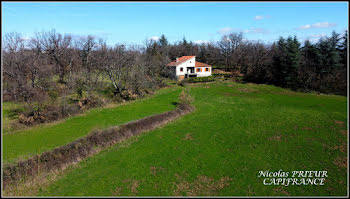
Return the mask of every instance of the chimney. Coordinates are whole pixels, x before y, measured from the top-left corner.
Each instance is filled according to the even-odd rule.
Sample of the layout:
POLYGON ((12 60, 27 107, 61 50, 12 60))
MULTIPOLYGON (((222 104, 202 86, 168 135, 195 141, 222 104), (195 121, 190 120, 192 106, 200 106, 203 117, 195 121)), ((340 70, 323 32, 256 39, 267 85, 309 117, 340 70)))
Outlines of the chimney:
POLYGON ((179 58, 177 56, 176 58, 176 62, 179 62, 179 58))

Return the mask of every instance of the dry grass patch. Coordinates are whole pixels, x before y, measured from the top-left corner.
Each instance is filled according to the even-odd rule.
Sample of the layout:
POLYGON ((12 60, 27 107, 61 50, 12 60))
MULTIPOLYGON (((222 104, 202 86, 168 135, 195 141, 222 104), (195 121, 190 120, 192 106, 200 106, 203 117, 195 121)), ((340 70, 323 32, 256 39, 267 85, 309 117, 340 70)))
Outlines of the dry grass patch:
POLYGON ((302 127, 301 130, 312 130, 312 128, 310 127, 302 127))
POLYGON ((223 70, 218 69, 214 69, 212 72, 212 74, 232 74, 232 72, 228 72, 223 70))
POLYGON ((347 157, 339 157, 334 160, 334 164, 341 168, 347 168, 347 157))
POLYGON ((227 96, 239 96, 237 94, 228 92, 225 92, 224 95, 227 96))
POLYGON ((289 193, 282 188, 284 187, 278 187, 274 189, 273 189, 275 193, 283 194, 289 196, 290 196, 290 193, 289 193))
POLYGON ((343 153, 346 153, 347 151, 347 143, 345 142, 340 143, 342 144, 336 145, 332 147, 328 145, 323 143, 323 147, 326 149, 334 150, 338 150, 343 153))
POLYGON ((271 137, 267 140, 269 140, 279 141, 277 142, 282 141, 282 135, 276 135, 271 137))
POLYGON ((340 144, 342 145, 337 145, 332 149, 337 150, 338 148, 340 152, 345 153, 347 150, 347 144, 345 143, 340 144))
POLYGON ((312 131, 312 130, 320 128, 320 126, 318 125, 316 126, 313 128, 314 127, 303 126, 305 127, 294 126, 294 129, 297 130, 301 130, 312 131))
POLYGON ((340 133, 345 136, 348 134, 347 130, 340 130, 340 133))
POLYGON ((122 188, 120 187, 116 187, 114 191, 112 191, 112 195, 115 196, 121 196, 121 192, 122 188))
POLYGON ((58 170, 47 173, 41 173, 41 174, 34 177, 31 177, 24 182, 20 181, 14 184, 9 185, 6 189, 3 190, 3 195, 6 196, 15 197, 20 196, 34 196, 38 194, 41 189, 48 186, 53 182, 61 178, 64 174, 62 171, 56 171, 58 170))
POLYGON ((156 176, 157 174, 158 173, 165 170, 164 168, 160 167, 151 166, 150 169, 151 176, 152 175, 156 176))
POLYGON ((230 185, 230 181, 232 181, 232 179, 228 177, 223 177, 216 181, 213 178, 205 176, 197 176, 197 178, 192 182, 188 182, 182 179, 180 183, 174 183, 175 185, 174 195, 179 196, 183 195, 190 196, 198 196, 202 195, 206 196, 215 195, 217 194, 217 192, 230 185))
POLYGON ((193 138, 191 134, 189 133, 188 133, 184 136, 186 137, 182 140, 193 140, 193 138))
MULTIPOLYGON (((125 184, 126 184, 128 189, 130 190, 133 195, 137 195, 138 191, 137 188, 139 187, 140 183, 140 181, 136 180, 128 179, 126 179, 122 181, 124 185, 125 184)), ((121 196, 123 192, 123 188, 121 187, 117 187, 112 191, 112 195, 115 196, 121 196)), ((125 194, 125 189, 124 192, 125 194)))
POLYGON ((139 186, 139 181, 133 181, 131 184, 131 188, 130 186, 131 191, 133 194, 137 194, 137 189, 139 186))
POLYGON ((239 88, 237 89, 241 92, 249 93, 252 92, 256 92, 256 90, 251 88, 239 88))
POLYGON ((138 193, 137 188, 139 187, 140 183, 140 181, 136 180, 127 179, 122 181, 124 182, 122 183, 128 184, 128 187, 134 196, 135 195, 138 193))
POLYGON ((253 191, 251 186, 249 184, 248 187, 248 194, 249 196, 254 195, 256 195, 256 192, 253 191))
POLYGON ((343 126, 344 124, 344 122, 342 121, 335 120, 334 123, 340 126, 343 126))

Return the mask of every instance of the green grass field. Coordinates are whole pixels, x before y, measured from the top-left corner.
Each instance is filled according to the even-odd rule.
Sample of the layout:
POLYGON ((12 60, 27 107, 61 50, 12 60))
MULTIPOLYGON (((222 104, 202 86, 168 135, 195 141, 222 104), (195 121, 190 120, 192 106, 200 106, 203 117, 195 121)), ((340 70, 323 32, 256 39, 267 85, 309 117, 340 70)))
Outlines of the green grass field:
MULTIPOLYGON (((66 144, 86 135, 94 129, 100 129, 121 124, 147 116, 171 110, 176 107, 173 103, 177 101, 180 88, 160 89, 155 95, 123 105, 112 108, 98 108, 92 109, 81 115, 65 119, 62 121, 51 124, 40 125, 35 127, 3 135, 3 161, 6 163, 10 163, 22 158, 22 159, 54 148, 66 144)), ((4 109, 4 116, 6 119, 7 110, 11 108, 8 107, 4 109)), ((6 107, 7 103, 3 105, 6 107)))
MULTIPOLYGON (((172 196, 176 195, 261 196, 313 196, 322 195, 343 196, 347 195, 347 98, 342 96, 299 93, 268 85, 242 84, 231 82, 214 82, 207 84, 197 84, 187 85, 194 100, 195 111, 161 128, 140 135, 106 150, 75 165, 70 167, 49 184, 40 188, 38 195, 63 196, 172 196), (264 186, 261 178, 257 177, 259 171, 278 171, 281 169, 288 172, 295 170, 325 170, 329 173, 324 186, 264 186)), ((26 132, 13 134, 9 137, 4 136, 4 159, 9 160, 31 153, 37 153, 48 149, 66 143, 88 133, 93 127, 114 125, 173 108, 172 102, 176 101, 180 91, 179 87, 165 89, 153 98, 112 109, 99 109, 91 111, 81 118, 75 117, 57 125, 47 126, 26 132), (47 137, 41 142, 43 136, 47 137), (17 149, 14 145, 22 147, 17 149)))

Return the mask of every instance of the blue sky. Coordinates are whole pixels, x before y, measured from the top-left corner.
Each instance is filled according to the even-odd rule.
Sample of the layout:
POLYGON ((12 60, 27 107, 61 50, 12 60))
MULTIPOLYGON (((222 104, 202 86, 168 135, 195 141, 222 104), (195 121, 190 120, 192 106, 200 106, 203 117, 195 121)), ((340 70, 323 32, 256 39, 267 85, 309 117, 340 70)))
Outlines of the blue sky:
POLYGON ((247 40, 260 40, 266 42, 273 42, 280 36, 286 37, 290 35, 296 35, 302 42, 307 38, 314 41, 323 36, 328 36, 334 30, 342 33, 348 29, 348 2, 342 2, 282 2, 278 3, 272 2, 178 2, 140 2, 136 3, 126 2, 34 2, 28 3, 22 2, 2 2, 2 34, 15 31, 21 33, 24 38, 28 38, 36 32, 54 30, 61 33, 69 33, 77 36, 91 34, 106 39, 108 44, 122 43, 129 44, 141 44, 148 39, 156 39, 163 33, 170 42, 181 41, 183 37, 194 42, 218 41, 223 35, 232 32, 242 32, 247 40))

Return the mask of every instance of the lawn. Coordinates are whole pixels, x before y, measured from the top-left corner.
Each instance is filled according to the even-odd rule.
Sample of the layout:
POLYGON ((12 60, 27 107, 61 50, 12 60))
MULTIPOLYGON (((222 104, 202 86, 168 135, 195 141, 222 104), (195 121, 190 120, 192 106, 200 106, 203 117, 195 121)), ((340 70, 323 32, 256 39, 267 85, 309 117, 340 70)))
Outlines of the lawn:
MULTIPOLYGON (((94 108, 81 115, 68 118, 61 121, 50 124, 41 125, 31 128, 25 130, 17 131, 13 133, 3 134, 3 162, 8 163, 34 155, 54 148, 66 144, 86 135, 94 129, 101 129, 121 124, 147 116, 171 110, 175 108, 175 103, 181 90, 178 86, 173 88, 161 89, 152 96, 112 108, 94 108)), ((8 118, 8 111, 13 105, 8 103, 4 103, 4 118, 8 118)), ((5 119, 4 124, 5 126, 7 124, 5 119)))
MULTIPOLYGON (((123 196, 128 195, 151 196, 199 195, 238 196, 275 196, 279 195, 300 196, 316 196, 320 195, 347 196, 347 98, 342 96, 299 93, 268 85, 242 84, 231 82, 214 82, 207 84, 198 84, 188 85, 190 93, 194 99, 195 111, 161 128, 140 135, 108 149, 69 168, 59 177, 48 186, 41 187, 38 195, 63 196, 123 196), (299 170, 324 170, 329 173, 324 186, 264 186, 261 178, 257 177, 259 171, 277 171, 282 170, 288 172, 299 170)), ((69 124, 59 127, 68 131, 65 135, 76 132, 80 136, 70 136, 64 142, 86 134, 87 126, 92 127, 102 122, 104 127, 113 122, 105 122, 99 114, 120 115, 113 125, 136 118, 134 112, 139 109, 149 109, 154 108, 153 113, 173 108, 169 103, 176 98, 179 90, 175 89, 171 92, 166 92, 154 98, 155 103, 163 106, 147 106, 147 101, 130 104, 129 108, 92 111, 90 120, 86 119, 83 125, 78 119, 68 120, 69 124), (84 125, 84 133, 78 132, 84 125), (123 110, 125 115, 121 119, 123 110), (79 128, 74 124, 80 124, 79 128)), ((7 159, 15 157, 34 147, 22 147, 19 154, 14 146, 10 146, 9 137, 4 138, 5 149, 4 154, 7 159)), ((13 137, 11 143, 20 147, 26 138, 24 133, 14 135, 16 139, 23 140, 21 144, 16 143, 13 137)), ((57 135, 52 139, 63 140, 60 136, 61 130, 50 129, 51 133, 57 135)), ((152 110, 136 114, 141 117, 152 112, 152 110)), ((36 143, 28 137, 30 144, 36 143)), ((45 133, 37 133, 42 137, 45 133)), ((31 152, 39 152, 38 148, 31 152)))

